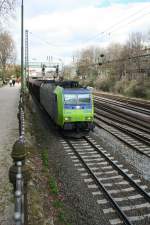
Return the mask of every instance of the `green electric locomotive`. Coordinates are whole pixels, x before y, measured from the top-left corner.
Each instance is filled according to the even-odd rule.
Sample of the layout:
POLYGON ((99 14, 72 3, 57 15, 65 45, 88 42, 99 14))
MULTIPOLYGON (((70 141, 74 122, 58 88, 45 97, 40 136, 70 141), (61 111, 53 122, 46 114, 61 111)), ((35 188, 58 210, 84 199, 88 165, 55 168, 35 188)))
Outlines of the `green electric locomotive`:
POLYGON ((42 82, 40 86, 40 102, 41 104, 45 109, 57 125, 64 129, 65 130, 93 130, 94 127, 93 122, 94 113, 93 100, 92 94, 90 90, 79 86, 78 82, 72 81, 59 82, 55 81, 48 81, 46 82, 42 82))
POLYGON ((40 101, 40 103, 50 116, 57 125, 64 130, 69 131, 73 130, 76 131, 88 131, 93 130, 94 126, 93 121, 94 113, 93 98, 91 90, 87 88, 82 87, 75 81, 65 81, 43 80, 30 80, 28 84, 29 89, 32 94, 40 101))

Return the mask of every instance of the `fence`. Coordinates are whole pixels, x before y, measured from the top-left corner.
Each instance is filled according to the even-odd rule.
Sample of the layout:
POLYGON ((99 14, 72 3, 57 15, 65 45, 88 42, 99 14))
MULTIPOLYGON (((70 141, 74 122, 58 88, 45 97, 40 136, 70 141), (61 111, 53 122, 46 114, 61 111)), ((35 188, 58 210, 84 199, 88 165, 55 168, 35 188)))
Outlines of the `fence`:
POLYGON ((11 183, 13 184, 14 190, 15 205, 14 210, 14 224, 17 225, 27 225, 28 223, 27 208, 27 184, 29 177, 29 173, 28 169, 25 164, 26 153, 25 148, 25 136, 24 115, 24 108, 23 99, 22 95, 20 95, 20 99, 18 107, 18 113, 17 115, 19 123, 19 139, 14 143, 11 155, 13 159, 13 164, 10 168, 9 173, 9 178, 11 183))

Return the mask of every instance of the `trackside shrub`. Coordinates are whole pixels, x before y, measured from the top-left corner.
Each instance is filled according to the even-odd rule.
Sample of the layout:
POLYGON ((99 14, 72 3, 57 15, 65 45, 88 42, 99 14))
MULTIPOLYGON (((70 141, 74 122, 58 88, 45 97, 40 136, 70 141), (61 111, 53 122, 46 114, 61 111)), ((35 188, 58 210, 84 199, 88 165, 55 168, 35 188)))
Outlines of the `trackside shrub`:
POLYGON ((134 80, 132 80, 129 84, 129 86, 124 90, 124 94, 131 97, 142 98, 146 98, 146 93, 143 83, 138 83, 138 81, 134 80))
POLYGON ((119 80, 121 81, 117 81, 114 86, 113 88, 113 92, 115 93, 124 94, 124 90, 128 87, 129 83, 129 81, 123 80, 119 80))
POLYGON ((58 195, 59 192, 58 188, 57 183, 54 177, 50 177, 48 182, 50 190, 51 193, 55 195, 58 195))
POLYGON ((97 78, 95 82, 94 83, 95 87, 100 90, 107 92, 111 91, 112 90, 115 83, 114 79, 112 78, 107 78, 109 77, 105 78, 99 78, 101 77, 97 78))
POLYGON ((41 153, 43 164, 47 169, 48 167, 48 150, 44 149, 41 153))

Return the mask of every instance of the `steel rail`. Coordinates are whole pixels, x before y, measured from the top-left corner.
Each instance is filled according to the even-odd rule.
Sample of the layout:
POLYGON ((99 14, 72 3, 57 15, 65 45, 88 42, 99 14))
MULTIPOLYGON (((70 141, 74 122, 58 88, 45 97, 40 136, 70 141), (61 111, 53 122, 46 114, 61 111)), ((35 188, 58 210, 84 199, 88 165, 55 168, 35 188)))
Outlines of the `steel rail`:
POLYGON ((149 102, 145 100, 141 100, 137 99, 136 100, 134 99, 122 96, 121 98, 121 96, 117 96, 105 93, 100 93, 94 92, 95 97, 96 96, 103 97, 108 99, 112 99, 117 101, 129 104, 143 108, 150 110, 150 100, 149 102))
MULTIPOLYGON (((107 190, 102 183, 94 173, 89 167, 73 145, 68 139, 65 139, 65 140, 71 148, 72 149, 83 164, 85 168, 89 171, 89 173, 98 186, 98 187, 101 191, 101 188, 105 194, 105 195, 110 201, 113 206, 113 207, 117 209, 117 213, 120 218, 126 223, 124 224, 133 225, 126 215, 122 210, 118 204, 108 192, 107 190)), ((104 157, 114 169, 118 171, 118 173, 122 175, 124 179, 128 181, 130 184, 130 185, 135 187, 136 191, 137 191, 149 202, 150 202, 150 198, 149 194, 142 189, 138 184, 136 184, 134 180, 133 180, 123 171, 110 159, 105 155, 106 154, 102 152, 86 137, 84 137, 83 140, 84 140, 94 148, 95 150, 96 151, 104 157)))
POLYGON ((108 120, 107 122, 105 118, 103 119, 96 115, 95 116, 96 118, 101 121, 109 125, 110 126, 112 126, 128 135, 132 136, 132 137, 137 139, 137 140, 142 142, 142 143, 147 145, 150 146, 150 138, 146 137, 141 134, 135 133, 135 132, 123 127, 122 128, 120 124, 120 126, 114 123, 116 122, 113 121, 109 122, 108 120))
POLYGON ((142 113, 146 115, 150 115, 150 110, 142 108, 138 106, 132 106, 131 104, 119 101, 118 103, 117 100, 113 99, 110 99, 99 96, 94 96, 94 101, 99 102, 101 101, 102 102, 110 104, 123 108, 131 110, 137 112, 142 113))
POLYGON ((101 190, 102 189, 105 194, 112 204, 114 208, 115 207, 117 210, 118 216, 124 221, 126 225, 133 225, 129 220, 127 216, 125 214, 121 209, 117 203, 118 202, 114 201, 110 194, 108 193, 106 189, 102 183, 102 182, 99 181, 97 177, 93 172, 88 166, 77 151, 76 150, 74 146, 68 141, 70 140, 66 140, 66 141, 68 144, 73 150, 78 157, 81 161, 85 167, 89 172, 92 177, 97 184, 99 189, 101 190))
POLYGON ((123 132, 124 132, 137 139, 138 140, 139 140, 143 143, 149 146, 150 146, 150 139, 146 137, 144 137, 137 133, 135 133, 120 126, 116 124, 113 124, 113 126, 122 131, 123 132))
MULTIPOLYGON (((131 126, 133 126, 133 125, 129 124, 129 122, 133 123, 134 125, 135 128, 136 127, 144 132, 149 133, 150 135, 150 126, 148 122, 147 123, 142 121, 138 121, 140 120, 137 118, 132 118, 128 115, 124 115, 124 114, 120 112, 114 111, 114 109, 109 108, 106 106, 102 105, 94 108, 96 108, 98 110, 108 111, 106 112, 112 115, 110 116, 108 116, 112 118, 112 116, 122 117, 118 119, 123 119, 127 122, 125 123, 128 124, 131 126)), ((96 106, 98 104, 94 105, 96 106)))
POLYGON ((147 201, 150 202, 150 195, 146 192, 132 179, 123 171, 111 160, 101 151, 86 137, 83 138, 99 153, 115 168, 121 175, 123 175, 124 178, 128 181, 141 193, 144 198, 146 198, 147 201))
POLYGON ((125 140, 125 139, 120 137, 116 134, 115 134, 111 131, 98 123, 94 121, 96 125, 96 126, 100 127, 100 128, 105 130, 114 136, 121 141, 127 145, 132 148, 139 153, 148 157, 150 157, 148 154, 142 151, 138 148, 132 144, 131 144, 125 140))
POLYGON ((144 128, 140 125, 136 124, 130 120, 131 121, 124 119, 126 118, 121 118, 116 115, 112 114, 106 110, 105 112, 105 109, 99 109, 95 107, 95 113, 99 114, 100 116, 104 116, 104 117, 112 120, 122 124, 128 126, 132 128, 141 131, 139 132, 143 132, 147 134, 150 134, 150 130, 146 128, 144 128))
POLYGON ((145 126, 149 128, 150 128, 150 126, 147 126, 147 122, 149 122, 150 118, 150 116, 148 115, 139 113, 129 109, 126 109, 122 107, 118 106, 114 106, 113 104, 99 101, 95 101, 94 103, 99 107, 102 108, 100 107, 104 107, 114 112, 114 114, 116 113, 121 114, 121 117, 123 113, 124 117, 135 117, 139 122, 140 124, 140 122, 145 123, 145 126))

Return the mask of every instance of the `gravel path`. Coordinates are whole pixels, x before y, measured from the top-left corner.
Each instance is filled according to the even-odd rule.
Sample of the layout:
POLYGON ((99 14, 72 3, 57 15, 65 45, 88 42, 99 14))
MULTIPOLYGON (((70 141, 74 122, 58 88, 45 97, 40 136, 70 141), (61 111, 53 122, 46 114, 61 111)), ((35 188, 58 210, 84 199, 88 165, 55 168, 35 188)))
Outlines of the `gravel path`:
POLYGON ((19 98, 19 90, 20 86, 16 85, 15 87, 11 87, 7 86, 0 88, 0 225, 12 225, 13 210, 13 202, 12 187, 10 183, 9 182, 8 173, 9 169, 12 164, 12 160, 10 155, 11 153, 12 147, 15 141, 18 137, 18 128, 17 113, 17 109, 19 98))

